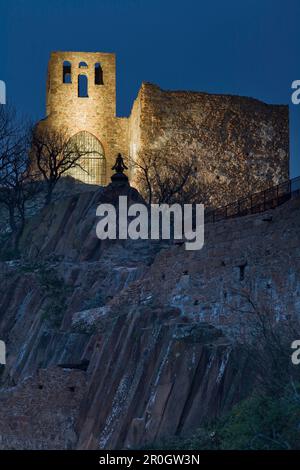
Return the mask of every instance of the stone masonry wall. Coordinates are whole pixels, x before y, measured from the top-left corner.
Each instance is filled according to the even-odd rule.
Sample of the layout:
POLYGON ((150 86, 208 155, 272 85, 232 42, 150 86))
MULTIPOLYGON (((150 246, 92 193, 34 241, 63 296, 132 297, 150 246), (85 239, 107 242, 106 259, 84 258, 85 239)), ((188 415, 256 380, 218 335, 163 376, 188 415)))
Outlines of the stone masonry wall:
POLYGON ((58 130, 63 128, 71 137, 80 131, 86 131, 94 135, 102 144, 106 161, 106 183, 110 182, 111 168, 118 152, 129 158, 129 175, 133 185, 138 186, 134 176, 133 162, 144 152, 158 151, 164 156, 175 158, 187 158, 192 155, 198 157, 197 170, 201 184, 210 188, 211 197, 210 205, 219 206, 233 201, 247 194, 262 190, 289 178, 289 145, 288 106, 269 105, 255 99, 228 95, 216 95, 200 92, 178 91, 164 91, 152 84, 143 83, 133 105, 130 117, 116 117, 116 76, 115 55, 110 53, 64 52, 53 52, 49 61, 47 85, 47 118, 39 122, 39 127, 48 126, 58 130), (78 97, 78 75, 84 73, 88 78, 88 98, 78 97), (104 85, 94 85, 94 65, 97 61, 101 63, 104 85), (71 83, 63 83, 63 61, 68 61, 72 64, 71 83), (88 68, 78 68, 81 61, 87 62, 88 68))
POLYGON ((85 389, 85 374, 81 371, 55 367, 46 369, 41 369, 35 374, 27 377, 16 386, 5 390, 0 389, 0 399, 1 403, 0 414, 0 450, 7 450, 20 449, 25 450, 31 449, 42 450, 51 449, 61 450, 74 448, 78 438, 75 427, 80 404, 83 398, 85 389))
POLYGON ((167 155, 177 158, 185 158, 192 154, 198 157, 197 170, 199 174, 199 180, 210 186, 213 192, 211 203, 215 206, 223 205, 243 196, 277 184, 289 178, 289 151, 288 106, 270 105, 251 98, 226 95, 213 95, 201 92, 173 91, 164 91, 152 84, 143 83, 133 109, 129 125, 130 145, 130 155, 133 160, 138 158, 139 152, 160 151, 162 155, 167 155))

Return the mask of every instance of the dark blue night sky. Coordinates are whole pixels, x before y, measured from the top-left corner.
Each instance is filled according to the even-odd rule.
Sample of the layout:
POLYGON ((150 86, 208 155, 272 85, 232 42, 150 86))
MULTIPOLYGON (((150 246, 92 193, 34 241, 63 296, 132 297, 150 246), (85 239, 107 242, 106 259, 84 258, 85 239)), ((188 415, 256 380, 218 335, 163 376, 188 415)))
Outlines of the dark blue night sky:
POLYGON ((8 98, 24 114, 35 120, 45 116, 45 85, 47 64, 50 52, 54 50, 94 51, 113 52, 117 53, 117 115, 128 115, 142 81, 150 81, 166 89, 182 89, 243 95, 257 98, 269 103, 290 103, 291 164, 291 176, 300 175, 300 106, 291 105, 291 82, 300 78, 300 0, 295 0, 87 0, 0 0, 0 79, 5 80, 7 85, 8 98))

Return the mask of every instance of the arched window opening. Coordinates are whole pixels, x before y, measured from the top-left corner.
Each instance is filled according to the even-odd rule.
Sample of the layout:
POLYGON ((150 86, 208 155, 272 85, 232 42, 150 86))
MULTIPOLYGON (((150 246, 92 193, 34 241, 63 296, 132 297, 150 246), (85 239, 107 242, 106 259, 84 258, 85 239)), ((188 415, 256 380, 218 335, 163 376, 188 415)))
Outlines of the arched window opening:
POLYGON ((86 75, 82 74, 81 74, 79 75, 78 76, 78 97, 79 97, 83 98, 88 97, 88 79, 86 75))
POLYGON ((106 160, 105 160, 103 147, 98 139, 87 131, 81 131, 70 138, 68 145, 72 146, 77 149, 83 154, 77 162, 78 165, 68 171, 68 175, 86 184, 106 185, 106 160))
POLYGON ((103 85, 103 71, 100 63, 96 63, 95 66, 95 84, 98 85, 103 85))
POLYGON ((71 63, 68 61, 64 61, 63 64, 63 83, 72 83, 71 70, 71 63))
POLYGON ((82 61, 79 63, 79 68, 88 68, 88 66, 86 62, 82 61))

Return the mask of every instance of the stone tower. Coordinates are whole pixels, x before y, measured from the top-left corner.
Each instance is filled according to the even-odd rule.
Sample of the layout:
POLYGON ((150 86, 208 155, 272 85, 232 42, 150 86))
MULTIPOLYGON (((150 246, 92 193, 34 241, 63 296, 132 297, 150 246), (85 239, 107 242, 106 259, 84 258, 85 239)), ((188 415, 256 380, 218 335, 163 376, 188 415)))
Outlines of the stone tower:
POLYGON ((82 159, 82 166, 88 171, 84 171, 77 167, 69 171, 70 175, 86 183, 105 185, 109 178, 112 165, 118 152, 126 152, 127 148, 124 143, 127 126, 127 120, 122 118, 116 118, 116 76, 115 55, 111 53, 63 52, 52 52, 48 67, 46 102, 46 119, 40 122, 39 126, 49 126, 57 130, 62 129, 82 148, 87 149, 87 156, 82 159))

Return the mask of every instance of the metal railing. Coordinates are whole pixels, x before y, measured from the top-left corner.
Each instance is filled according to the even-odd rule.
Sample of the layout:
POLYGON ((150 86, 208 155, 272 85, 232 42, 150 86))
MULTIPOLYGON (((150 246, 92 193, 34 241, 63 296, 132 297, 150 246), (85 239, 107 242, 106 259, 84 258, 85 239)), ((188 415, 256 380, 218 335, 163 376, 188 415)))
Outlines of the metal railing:
POLYGON ((260 213, 278 206, 282 204, 291 198, 292 194, 298 191, 300 192, 300 177, 288 180, 273 187, 268 188, 262 191, 249 195, 223 207, 218 208, 205 212, 205 223, 215 222, 229 218, 239 217, 251 214, 260 213))

